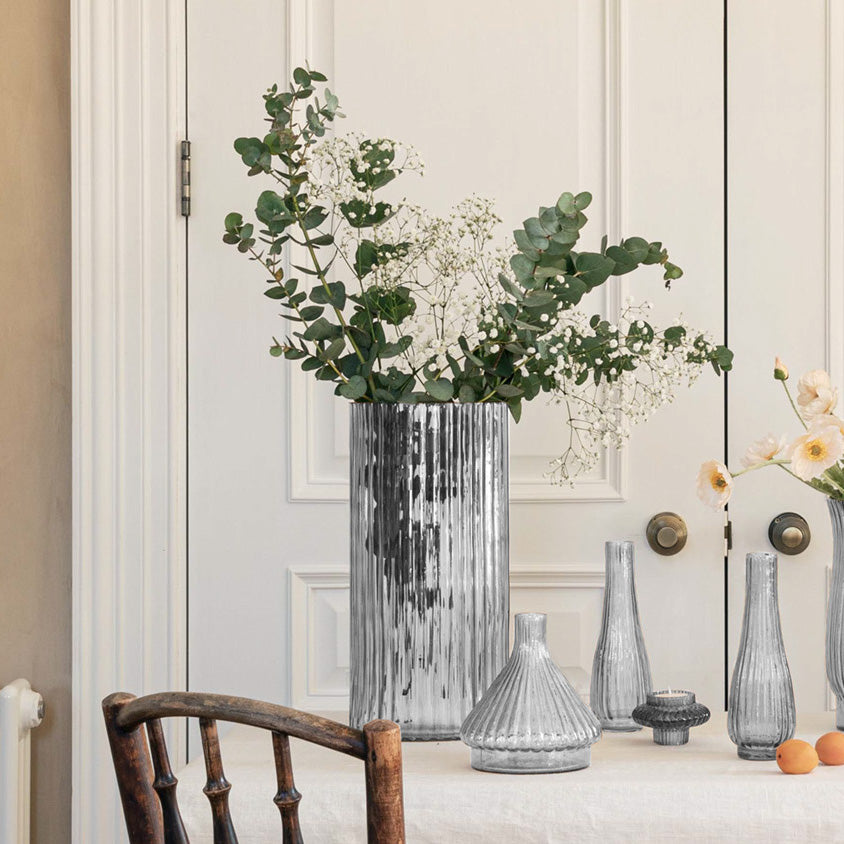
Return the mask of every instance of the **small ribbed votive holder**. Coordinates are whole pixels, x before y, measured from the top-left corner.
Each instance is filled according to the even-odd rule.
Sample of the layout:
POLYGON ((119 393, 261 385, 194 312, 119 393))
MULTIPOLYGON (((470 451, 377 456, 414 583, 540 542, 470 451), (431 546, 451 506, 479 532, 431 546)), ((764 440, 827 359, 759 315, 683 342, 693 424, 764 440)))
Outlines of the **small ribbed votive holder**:
POLYGON ((703 724, 710 719, 710 712, 707 707, 696 702, 695 694, 689 691, 668 689, 648 693, 646 702, 636 707, 632 714, 633 720, 639 724, 653 729, 653 739, 656 744, 671 746, 676 746, 688 743, 690 728, 703 724))

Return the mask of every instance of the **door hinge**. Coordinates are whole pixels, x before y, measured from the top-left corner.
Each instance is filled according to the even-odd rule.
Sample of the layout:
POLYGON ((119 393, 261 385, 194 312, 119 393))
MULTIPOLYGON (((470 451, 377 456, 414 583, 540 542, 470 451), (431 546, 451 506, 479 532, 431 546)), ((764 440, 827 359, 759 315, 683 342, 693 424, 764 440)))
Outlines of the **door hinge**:
POLYGON ((732 526, 732 522, 727 516, 724 527, 725 552, 729 551, 733 548, 732 526))
POLYGON ((191 208, 191 173, 190 169, 191 157, 191 142, 187 140, 183 140, 180 145, 181 153, 180 167, 181 179, 180 193, 181 205, 181 215, 186 217, 190 216, 191 208))

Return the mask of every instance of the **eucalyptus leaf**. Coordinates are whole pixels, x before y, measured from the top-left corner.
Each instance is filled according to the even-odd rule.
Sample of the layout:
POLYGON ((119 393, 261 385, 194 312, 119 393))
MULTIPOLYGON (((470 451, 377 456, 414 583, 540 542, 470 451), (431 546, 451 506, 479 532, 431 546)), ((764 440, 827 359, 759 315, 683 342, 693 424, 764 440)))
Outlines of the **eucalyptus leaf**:
POLYGON ((334 360, 340 356, 345 349, 345 338, 341 336, 334 339, 330 343, 322 352, 319 356, 324 360, 334 360))
POLYGON ((592 201, 592 194, 584 191, 577 194, 574 198, 574 206, 578 211, 582 211, 590 205, 592 201))
POLYGON ((467 384, 463 384, 459 389, 458 394, 458 400, 462 403, 474 403, 477 399, 477 394, 471 386, 467 384))
POLYGON ((454 393, 452 383, 447 379, 440 379, 436 380, 429 380, 425 382, 425 390, 430 396, 438 401, 445 402, 450 401, 453 397, 454 393))
POLYGON ((538 261, 541 253, 533 244, 524 229, 518 229, 513 232, 514 239, 518 248, 532 261, 538 261))
POLYGON ((518 301, 522 300, 524 295, 521 289, 515 284, 504 274, 500 273, 498 277, 499 282, 505 291, 518 301))
MULTIPOLYGON (((302 319, 309 322, 314 320, 321 316, 324 311, 324 307, 315 305, 304 307, 298 312, 302 319)), ((312 337, 310 339, 318 339, 320 338, 312 337)))
POLYGON ((397 342, 393 343, 387 343, 382 346, 379 353, 381 359, 395 357, 402 354, 412 345, 413 339, 411 336, 401 336, 397 342))
POLYGON ((296 84, 302 87, 308 87, 311 83, 311 76, 304 68, 296 67, 293 72, 293 79, 296 84))
POLYGON ((358 400, 366 395, 368 388, 366 380, 361 375, 354 375, 345 383, 338 388, 340 395, 352 400, 358 400))
POLYGON ((572 215, 577 209, 575 202, 575 198, 573 194, 569 192, 564 192, 559 198, 555 206, 562 215, 572 215))
POLYGON ((306 330, 303 335, 304 339, 309 340, 326 340, 337 336, 343 332, 340 326, 329 323, 324 317, 319 317, 316 321, 311 324, 306 330))
POLYGON ((506 384, 501 384, 496 387, 496 393, 504 398, 508 399, 521 397, 524 394, 522 389, 513 385, 504 383, 506 384))
POLYGON ((524 281, 531 278, 535 267, 535 263, 523 254, 518 254, 510 257, 510 265, 519 281, 524 281))

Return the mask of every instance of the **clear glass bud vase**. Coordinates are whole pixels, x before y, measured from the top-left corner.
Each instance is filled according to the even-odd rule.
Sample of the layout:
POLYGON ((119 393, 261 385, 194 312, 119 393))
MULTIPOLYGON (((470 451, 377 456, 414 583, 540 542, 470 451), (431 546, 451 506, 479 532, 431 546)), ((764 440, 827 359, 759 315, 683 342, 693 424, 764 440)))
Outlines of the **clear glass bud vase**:
POLYGON ((749 553, 746 558, 746 590, 742 632, 738 655, 731 682, 728 717, 728 729, 731 740, 737 745, 739 758, 751 760, 771 760, 775 758, 778 745, 792 737, 795 731, 796 717, 792 683, 782 636, 778 604, 777 555, 773 553, 749 553))
POLYGON ((418 404, 352 404, 350 444, 351 604, 350 723, 357 728, 378 717, 399 722, 403 739, 457 739, 462 722, 505 664, 508 650, 509 595, 508 522, 508 409, 504 403, 418 404))
POLYGON ((833 536, 833 559, 832 576, 829 597, 826 634, 826 670, 828 680, 837 700, 836 713, 836 725, 838 730, 844 731, 844 501, 828 499, 828 506, 831 519, 833 536))
POLYGON ((515 616, 515 642, 509 661, 461 727, 461 738, 471 749, 471 765, 475 769, 501 773, 546 773, 576 770, 589 766, 592 744, 600 738, 601 731, 597 718, 583 702, 551 658, 546 643, 546 614, 522 613, 515 616))
POLYGON ((606 567, 602 624, 593 662, 590 703, 604 730, 613 731, 634 731, 643 728, 633 720, 632 713, 635 708, 646 701, 647 695, 652 689, 651 671, 640 625, 634 579, 634 544, 629 541, 608 541, 605 546, 606 567))

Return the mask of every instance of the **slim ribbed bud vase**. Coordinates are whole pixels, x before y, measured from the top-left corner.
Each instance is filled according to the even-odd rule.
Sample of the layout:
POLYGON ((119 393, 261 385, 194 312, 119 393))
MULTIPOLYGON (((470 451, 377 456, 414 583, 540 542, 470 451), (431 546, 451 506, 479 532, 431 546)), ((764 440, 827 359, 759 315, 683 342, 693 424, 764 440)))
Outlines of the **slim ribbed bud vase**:
POLYGON ((629 541, 608 541, 605 545, 605 582, 602 624, 593 661, 591 684, 590 704, 605 731, 635 731, 643 728, 633 718, 633 709, 646 701, 647 694, 652 690, 651 672, 639 618, 634 578, 634 544, 629 541))
POLYGON ((833 540, 833 562, 831 583, 829 593, 826 634, 826 669, 828 681, 837 699, 836 715, 836 729, 844 731, 844 500, 828 499, 828 506, 832 524, 833 540))
POLYGON ((777 579, 777 554, 765 553, 749 553, 746 558, 746 590, 742 632, 738 655, 732 678, 728 714, 728 731, 740 758, 750 760, 775 760, 777 747, 795 734, 796 716, 791 677, 786 657, 779 618, 777 579))
POLYGON ((401 404, 361 403, 351 405, 351 659, 350 722, 355 728, 380 717, 400 723, 403 739, 437 740, 458 738, 461 723, 505 664, 508 650, 509 579, 508 574, 508 410, 504 403, 460 404, 401 404))

